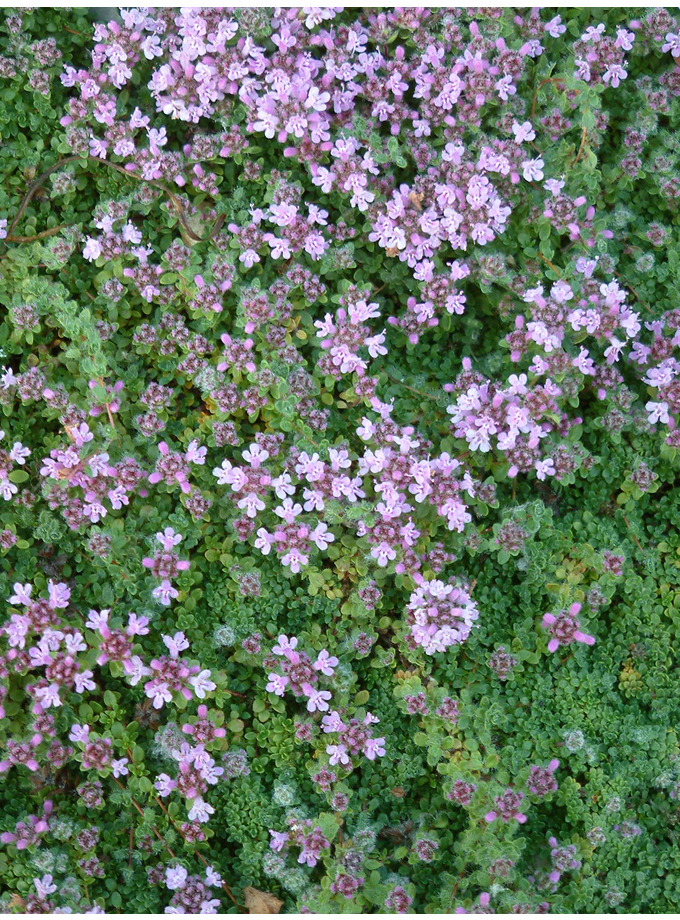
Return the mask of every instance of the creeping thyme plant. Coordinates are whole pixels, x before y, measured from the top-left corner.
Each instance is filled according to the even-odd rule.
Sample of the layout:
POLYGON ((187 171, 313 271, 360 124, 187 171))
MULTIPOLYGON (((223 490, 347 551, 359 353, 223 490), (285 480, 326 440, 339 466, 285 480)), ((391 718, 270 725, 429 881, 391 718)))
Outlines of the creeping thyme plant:
POLYGON ((680 747, 678 735, 680 612, 680 303, 680 18, 674 8, 300 8, 124 8, 108 19, 65 7, 0 11, 0 651, 0 907, 4 912, 665 913, 680 904, 680 747))

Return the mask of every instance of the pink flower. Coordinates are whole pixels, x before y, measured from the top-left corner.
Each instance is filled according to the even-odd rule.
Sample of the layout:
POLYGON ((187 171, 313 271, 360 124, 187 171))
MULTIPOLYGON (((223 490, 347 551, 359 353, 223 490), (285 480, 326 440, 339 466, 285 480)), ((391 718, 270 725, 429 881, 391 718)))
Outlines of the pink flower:
POLYGON ((48 895, 54 893, 57 889, 57 885, 53 883, 53 876, 50 874, 44 874, 42 879, 34 878, 33 880, 35 888, 39 898, 44 900, 48 895))
POLYGON ((385 740, 384 736, 379 738, 368 738, 364 747, 364 753, 367 758, 372 761, 378 756, 385 756, 385 740))
POLYGON ((92 678, 94 676, 92 670, 87 670, 76 674, 74 678, 74 687, 76 692, 82 694, 86 689, 91 691, 96 689, 96 685, 92 678))
POLYGON ((59 684, 54 683, 44 687, 38 687, 34 692, 35 697, 44 709, 50 708, 51 706, 58 707, 62 706, 62 701, 59 695, 59 684))
POLYGON ((209 820, 209 816, 214 813, 215 809, 200 797, 193 800, 192 807, 188 814, 189 821, 197 821, 201 823, 205 823, 209 820))
POLYGON ((183 651, 189 648, 189 643, 184 633, 180 631, 175 633, 174 638, 163 634, 162 641, 168 649, 172 658, 178 658, 181 651, 183 651))
POLYGON ((273 839, 270 842, 270 847, 274 852, 279 852, 284 848, 288 841, 289 837, 288 833, 277 832, 277 831, 270 829, 269 833, 273 839))
POLYGON ((31 455, 30 449, 23 446, 20 442, 16 442, 9 452, 10 459, 20 465, 24 465, 27 457, 31 455))
POLYGON ((102 250, 99 241, 88 236, 83 252, 83 257, 89 261, 95 261, 101 254, 102 250))
POLYGON ((670 416, 669 413, 669 404, 666 402, 657 402, 649 401, 645 404, 645 408, 648 413, 648 420, 650 424, 655 424, 660 421, 663 424, 668 425, 670 416))
POLYGON ((329 756, 329 761, 330 765, 335 765, 339 764, 346 765, 350 763, 350 759, 345 745, 340 744, 338 745, 329 745, 326 747, 326 751, 329 756))
POLYGON ((261 551, 264 555, 268 555, 272 545, 275 541, 274 536, 266 531, 266 529, 261 527, 257 532, 257 538, 254 542, 254 546, 261 551))
POLYGON ((555 652, 560 645, 569 645, 575 641, 590 645, 595 644, 595 638, 581 631, 577 615, 580 611, 582 606, 578 603, 573 603, 568 611, 562 610, 556 614, 547 613, 543 616, 542 624, 551 637, 547 647, 549 652, 555 652))
POLYGON ((536 135, 531 123, 527 121, 521 124, 515 121, 512 126, 512 130, 515 137, 515 143, 519 145, 526 141, 531 141, 535 139, 536 135))
POLYGON ((454 912, 458 914, 477 913, 491 913, 487 909, 490 903, 491 897, 490 893, 484 892, 480 894, 478 901, 480 909, 479 911, 473 910, 469 912, 464 907, 456 907, 454 912))
POLYGON ((171 794, 175 787, 175 781, 170 778, 167 774, 164 773, 159 775, 154 783, 154 786, 161 797, 166 797, 171 794))
POLYGON ((172 701, 172 694, 167 685, 162 683, 160 684, 156 684, 148 688, 145 687, 145 692, 148 698, 152 699, 154 708, 161 709, 165 703, 168 703, 172 701))
POLYGON ((329 531, 326 524, 322 522, 319 522, 314 530, 310 531, 310 537, 315 543, 319 550, 323 551, 327 549, 328 545, 335 540, 335 536, 329 531))
POLYGON ((128 620, 128 624, 126 631, 129 636, 140 635, 147 635, 149 632, 148 625, 149 621, 146 616, 138 616, 134 613, 130 613, 128 620))
MULTIPOLYGON (((120 509, 123 505, 127 506, 129 503, 129 499, 124 487, 122 486, 117 486, 116 488, 107 492, 107 496, 114 510, 120 509)), ((105 516, 105 512, 101 505, 99 507, 101 516, 105 516), (101 511, 104 511, 104 514, 101 514, 101 511)))
POLYGON ((547 23, 544 26, 545 31, 553 38, 557 38, 566 31, 566 27, 562 23, 560 15, 557 15, 547 23))
POLYGON ((187 870, 182 866, 177 866, 175 867, 167 867, 165 875, 166 887, 171 890, 178 890, 183 888, 186 882, 188 875, 187 870))
POLYGON ((289 652, 292 652, 298 646, 298 641, 297 637, 288 638, 288 637, 282 634, 278 636, 278 644, 273 647, 272 650, 273 654, 278 655, 286 655, 286 657, 290 657, 289 652))
POLYGON ((176 599, 179 595, 179 593, 172 585, 168 579, 163 579, 160 585, 153 590, 152 594, 155 599, 165 606, 169 606, 172 599, 176 599))
POLYGON ((213 867, 209 866, 206 869, 205 880, 207 885, 217 887, 221 886, 223 884, 223 880, 220 874, 213 869, 213 867))
POLYGON ((54 609, 64 608, 68 607, 71 592, 69 587, 65 584, 60 583, 56 583, 51 580, 48 583, 49 605, 54 609))
POLYGON ((94 436, 90 430, 88 424, 84 422, 83 423, 67 428, 73 438, 75 446, 80 449, 84 444, 93 440, 94 436))
POLYGON ((322 717, 322 723, 323 729, 325 733, 331 733, 343 730, 345 727, 337 711, 332 711, 329 715, 322 717))
POLYGON ((535 467, 537 478, 542 481, 546 479, 546 476, 555 475, 556 472, 553 460, 549 458, 546 460, 537 460, 535 463, 535 467))
POLYGON ((627 77, 628 73, 620 64, 610 64, 605 71, 603 75, 603 79, 604 83, 611 83, 611 86, 615 88, 619 86, 620 81, 627 77))
POLYGON ((256 469, 260 467, 262 463, 266 461, 269 457, 269 452, 256 444, 251 444, 249 448, 242 452, 242 455, 246 462, 256 469))
POLYGON ((304 249, 311 257, 315 261, 320 259, 329 247, 329 243, 320 232, 314 231, 307 235, 304 242, 304 249))
POLYGON ((108 144, 104 139, 91 138, 89 141, 90 154, 94 157, 105 159, 107 154, 108 144))
POLYGON ((665 42, 662 47, 662 51, 667 53, 669 50, 674 58, 680 58, 680 34, 670 32, 665 35, 665 42))
POLYGON ((302 507, 299 503, 293 504, 292 499, 288 497, 283 500, 282 504, 274 509, 274 513, 286 521, 286 523, 290 524, 294 523, 295 519, 302 511, 302 507))
POLYGON ((484 817, 488 824, 500 817, 505 823, 514 820, 521 824, 526 822, 527 816, 518 810, 521 802, 524 797, 523 793, 516 792, 508 787, 502 794, 495 798, 494 802, 496 809, 487 813, 484 817))
POLYGON ((129 771, 127 767, 128 762, 128 758, 124 757, 116 760, 113 760, 111 764, 113 776, 119 778, 122 776, 128 775, 129 771))
POLYGON ((203 446, 199 446, 198 440, 193 440, 189 445, 184 458, 189 462, 199 465, 204 465, 207 452, 207 448, 203 446))
POLYGON ((31 625, 30 620, 26 617, 13 614, 9 623, 4 626, 4 631, 8 638, 8 643, 11 648, 18 648, 23 649, 25 646, 25 640, 31 625))
POLYGON ((85 503, 83 511, 84 514, 92 523, 96 523, 107 515, 107 510, 97 499, 93 492, 88 492, 85 496, 85 503))
POLYGON ((10 604, 16 604, 27 605, 31 603, 30 599, 33 588, 31 584, 21 584, 17 582, 13 586, 14 594, 7 599, 10 604))
POLYGON ((302 688, 304 692, 308 695, 307 709, 309 712, 322 711, 327 711, 329 707, 327 702, 331 700, 331 693, 327 691, 318 691, 308 684, 304 684, 302 688))
POLYGON ((296 205, 292 205, 284 202, 279 204, 272 204, 269 209, 270 219, 279 227, 290 226, 294 224, 298 209, 296 205))
POLYGON ((103 635, 102 629, 107 625, 110 612, 109 608, 99 611, 90 609, 88 618, 85 623, 86 627, 93 630, 98 631, 103 635))
POLYGON ((541 181, 544 177, 543 171, 544 163, 541 157, 531 160, 527 160, 522 163, 523 176, 526 181, 541 181))
POLYGON ((156 538, 167 552, 172 551, 173 547, 179 544, 182 540, 182 535, 175 532, 173 528, 169 527, 166 527, 163 532, 159 532, 156 534, 156 538))
POLYGON ((339 661, 337 657, 329 655, 328 651, 324 649, 319 654, 317 660, 313 665, 314 669, 319 671, 326 676, 333 676, 334 668, 338 666, 339 661))
POLYGON ((307 565, 309 558, 308 556, 302 553, 296 548, 292 548, 281 557, 281 561, 284 566, 289 566, 292 573, 297 574, 300 570, 301 566, 307 565))
POLYGON ((274 673, 268 674, 269 681, 266 686, 266 690, 280 697, 284 696, 285 690, 289 682, 288 677, 274 673))
POLYGON ((291 257, 290 242, 287 238, 279 238, 270 233, 263 235, 263 239, 270 245, 272 258, 277 259, 281 258, 288 259, 291 257))
POLYGON ((379 566, 383 567, 387 566, 388 562, 396 558, 396 550, 391 546, 383 541, 376 547, 371 550, 371 556, 377 560, 379 566))
POLYGON ((73 724, 70 729, 69 740, 76 742, 86 743, 88 739, 90 730, 88 725, 83 725, 73 724))
POLYGON ((189 678, 189 682, 192 686, 194 690, 195 696, 199 699, 205 698, 207 692, 210 692, 216 688, 216 684, 211 679, 211 673, 208 669, 204 669, 197 674, 189 678))

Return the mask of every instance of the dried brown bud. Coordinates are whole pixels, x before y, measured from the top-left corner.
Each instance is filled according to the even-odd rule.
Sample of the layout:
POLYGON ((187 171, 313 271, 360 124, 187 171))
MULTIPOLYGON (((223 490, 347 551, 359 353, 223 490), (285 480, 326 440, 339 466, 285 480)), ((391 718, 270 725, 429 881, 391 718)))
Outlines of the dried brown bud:
POLYGON ((424 197, 423 193, 418 193, 411 191, 408 197, 411 204, 419 211, 423 210, 421 205, 424 197))

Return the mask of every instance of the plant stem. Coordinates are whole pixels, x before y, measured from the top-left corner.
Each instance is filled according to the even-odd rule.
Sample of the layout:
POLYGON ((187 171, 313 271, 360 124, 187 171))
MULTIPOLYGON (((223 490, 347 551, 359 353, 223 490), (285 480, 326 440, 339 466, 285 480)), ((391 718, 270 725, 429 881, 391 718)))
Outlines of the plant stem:
MULTIPOLYGON (((164 839, 155 826, 152 828, 155 835, 163 844, 172 859, 178 858, 169 845, 164 839)), ((222 887, 231 899, 235 906, 239 906, 235 899, 229 886, 223 882, 222 887)), ((144 811, 131 795, 131 802, 140 815, 144 818, 144 811)), ((173 827, 186 842, 186 837, 168 815, 168 817, 173 827)), ((206 867, 210 865, 199 852, 195 850, 195 854, 203 863, 206 867)), ((121 790, 127 791, 126 787, 115 777, 111 777, 121 790)), ((155 795, 154 798, 161 806, 167 816, 167 811, 155 795)))
POLYGON ((582 134, 580 146, 577 155, 575 159, 571 164, 572 167, 576 165, 579 161, 582 155, 584 148, 587 135, 587 131, 584 125, 582 129, 582 134))

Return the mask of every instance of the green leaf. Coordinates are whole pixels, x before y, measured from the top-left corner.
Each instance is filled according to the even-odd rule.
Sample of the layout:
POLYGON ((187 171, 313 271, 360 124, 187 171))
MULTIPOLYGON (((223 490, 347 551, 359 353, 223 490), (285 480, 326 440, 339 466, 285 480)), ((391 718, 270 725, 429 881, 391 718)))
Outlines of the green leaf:
POLYGON ((594 128, 596 123, 596 118, 595 113, 591 108, 586 108, 582 114, 582 124, 586 131, 590 131, 594 128))
POLYGON ((427 762, 429 766, 434 767, 440 760, 442 755, 442 751, 441 747, 437 744, 432 744, 428 749, 427 758, 427 762))
POLYGON ((19 469, 15 469, 8 474, 8 478, 12 483, 17 484, 25 482, 29 479, 29 474, 25 470, 19 469))

